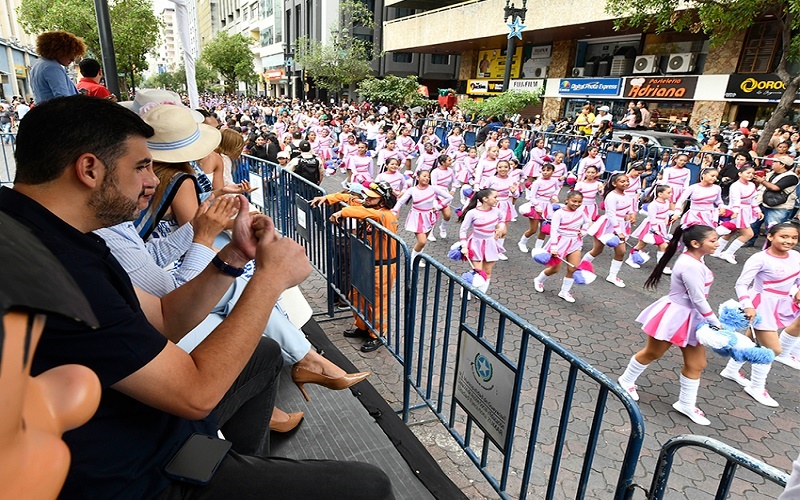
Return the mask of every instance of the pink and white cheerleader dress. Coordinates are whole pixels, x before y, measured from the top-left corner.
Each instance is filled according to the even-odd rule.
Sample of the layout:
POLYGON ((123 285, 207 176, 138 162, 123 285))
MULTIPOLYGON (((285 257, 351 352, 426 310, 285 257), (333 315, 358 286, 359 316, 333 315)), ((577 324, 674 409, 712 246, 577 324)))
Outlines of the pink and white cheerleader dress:
POLYGON ((346 168, 352 172, 352 181, 361 184, 365 182, 372 182, 373 179, 371 171, 372 167, 372 162, 370 157, 357 155, 351 155, 345 162, 346 168))
POLYGON ((749 228, 762 212, 755 200, 757 189, 755 183, 749 182, 745 183, 740 180, 734 183, 730 187, 728 208, 738 215, 732 221, 737 229, 749 228))
POLYGON ((512 150, 510 149, 506 149, 500 148, 497 157, 498 161, 510 161, 513 157, 514 159, 514 154, 512 150))
POLYGON ((553 163, 554 168, 554 172, 551 177, 558 179, 560 188, 563 187, 564 181, 561 180, 561 177, 565 177, 567 174, 567 165, 563 162, 558 163, 553 163))
POLYGON ((424 133, 420 138, 416 145, 416 146, 420 152, 424 151, 424 145, 423 139, 427 138, 428 140, 425 142, 429 142, 434 145, 435 148, 438 148, 441 143, 441 141, 438 136, 434 134, 430 135, 424 133))
POLYGON ((451 156, 458 152, 458 149, 464 141, 463 135, 450 135, 448 138, 448 147, 446 153, 451 156))
MULTIPOLYGON (((437 167, 431 171, 431 185, 433 185, 441 188, 448 192, 452 190, 455 179, 455 174, 451 168, 444 169, 437 167)), ((450 201, 441 204, 440 209, 450 205, 450 201)))
POLYGON ((582 193, 583 197, 581 208, 591 221, 596 221, 599 217, 599 210, 596 198, 597 198, 602 183, 598 181, 587 182, 585 181, 578 181, 572 190, 582 193))
POLYGON ((462 243, 468 250, 468 258, 472 261, 494 262, 499 260, 499 255, 506 251, 494 236, 495 229, 502 223, 502 215, 499 208, 495 207, 488 210, 473 209, 466 213, 460 229, 460 239, 462 243))
POLYGON ((605 167, 604 163, 602 159, 599 154, 593 158, 589 156, 584 157, 580 160, 578 165, 577 176, 578 180, 582 180, 587 167, 592 166, 596 167, 597 171, 597 176, 600 177, 605 171, 605 167))
POLYGON ((530 203, 533 210, 528 214, 523 214, 530 219, 537 220, 543 220, 550 219, 553 213, 551 198, 557 195, 560 189, 559 184, 557 179, 552 177, 549 179, 540 178, 533 182, 530 187, 526 192, 526 198, 530 203))
POLYGON ((713 274, 701 261, 685 253, 680 255, 672 269, 669 294, 661 298, 643 310, 635 320, 641 324, 644 332, 655 339, 667 341, 679 347, 698 345, 696 334, 697 325, 707 322, 715 326, 721 325, 706 299, 714 278, 713 274))
POLYGON ((628 237, 631 233, 631 224, 623 218, 637 211, 632 200, 629 196, 612 191, 605 197, 605 213, 598 218, 589 228, 588 233, 596 238, 608 234, 612 234, 617 235, 622 234, 628 237))
POLYGON ((403 173, 396 171, 393 175, 385 171, 376 176, 375 182, 380 182, 384 181, 390 184, 396 196, 398 196, 410 185, 410 179, 407 179, 403 173))
POLYGON ((317 140, 319 147, 319 155, 322 159, 326 160, 330 160, 333 156, 333 150, 332 152, 334 141, 331 136, 323 136, 319 135, 317 140))
POLYGON ((410 199, 412 202, 411 209, 406 219, 405 229, 414 233, 427 233, 432 229, 438 218, 437 208, 443 204, 449 204, 453 197, 445 190, 436 186, 430 185, 424 189, 415 186, 408 189, 398 201, 393 211, 396 215, 399 211, 400 207, 410 199))
POLYGON ((768 250, 753 254, 745 263, 741 273, 735 284, 735 289, 742 308, 754 307, 760 317, 760 321, 754 324, 754 329, 769 331, 776 331, 787 326, 799 316, 800 312, 790 293, 793 285, 800 285, 800 253, 794 250, 790 250, 784 259, 771 255, 768 250))
POLYGON ((475 170, 480 160, 468 156, 464 158, 456 172, 456 180, 462 184, 473 184, 475 181, 475 170))
POLYGON ((392 150, 386 149, 384 148, 379 151, 377 159, 377 163, 382 169, 390 159, 395 158, 402 164, 403 158, 400 152, 396 149, 392 150))
POLYGON ((401 135, 396 138, 396 147, 400 152, 404 158, 408 158, 415 149, 416 145, 412 137, 407 136, 403 136, 401 135))
POLYGON ((351 145, 348 141, 340 144, 339 151, 339 155, 343 163, 346 163, 349 158, 358 154, 358 146, 355 144, 351 145))
POLYGON ((513 204, 512 197, 518 196, 518 184, 510 175, 505 178, 494 176, 488 182, 486 187, 493 189, 497 192, 497 197, 498 203, 496 208, 502 213, 502 221, 506 223, 517 217, 517 212, 513 204))
POLYGON ((440 155, 436 152, 429 154, 423 151, 419 156, 414 174, 415 177, 418 176, 421 171, 429 171, 433 170, 436 161, 440 155))
POLYGON ((722 203, 721 189, 719 185, 703 186, 698 183, 690 186, 684 191, 676 203, 676 210, 680 210, 684 202, 690 201, 691 205, 689 209, 681 218, 681 222, 684 226, 703 225, 714 227, 718 226, 719 212, 718 208, 722 203))
POLYGON ((582 249, 583 241, 583 237, 591 223, 591 221, 582 210, 570 211, 563 208, 553 214, 551 222, 551 234, 547 249, 551 253, 555 250, 560 258, 565 259, 570 254, 582 249))
POLYGON ((667 223, 670 216, 670 207, 667 201, 661 201, 655 200, 648 204, 647 210, 648 216, 633 232, 631 236, 641 241, 649 234, 656 234, 666 240, 667 232, 667 223))
POLYGON ((634 177, 629 175, 628 178, 630 182, 628 188, 624 190, 625 194, 633 198, 636 207, 640 206, 639 205, 639 199, 641 191, 641 175, 634 177))
POLYGON ((680 168, 674 167, 667 167, 662 172, 662 180, 658 183, 669 185, 672 189, 672 195, 670 199, 670 203, 676 203, 683 193, 683 191, 689 187, 690 183, 691 173, 689 169, 685 167, 680 168))
POLYGON ((529 160, 523 167, 523 175, 528 178, 535 177, 539 177, 541 174, 541 168, 545 161, 545 157, 547 153, 546 149, 542 148, 534 147, 530 149, 529 160))
POLYGON ((474 175, 476 186, 483 187, 488 180, 495 175, 498 160, 490 160, 487 158, 482 158, 477 164, 474 175))

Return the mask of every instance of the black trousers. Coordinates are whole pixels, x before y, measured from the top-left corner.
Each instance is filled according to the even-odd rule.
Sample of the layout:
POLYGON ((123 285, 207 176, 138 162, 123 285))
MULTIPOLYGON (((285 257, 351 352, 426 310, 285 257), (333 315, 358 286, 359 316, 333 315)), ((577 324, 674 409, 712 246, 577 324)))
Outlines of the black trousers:
POLYGON ((365 463, 322 460, 295 460, 280 458, 269 458, 269 422, 276 397, 278 378, 283 363, 279 345, 269 338, 262 338, 248 364, 215 409, 215 413, 225 438, 233 443, 232 449, 220 465, 210 483, 202 486, 173 482, 159 495, 158 499, 204 499, 225 498, 248 499, 323 499, 338 498, 358 500, 394 499, 389 478, 379 468, 365 463))

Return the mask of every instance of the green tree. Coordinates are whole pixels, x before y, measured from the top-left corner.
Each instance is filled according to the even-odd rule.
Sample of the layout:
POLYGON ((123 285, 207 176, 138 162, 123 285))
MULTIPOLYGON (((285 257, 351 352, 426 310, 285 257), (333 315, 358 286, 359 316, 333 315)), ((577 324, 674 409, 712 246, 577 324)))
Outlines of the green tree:
POLYGON ((330 42, 326 43, 304 37, 297 40, 296 51, 296 58, 317 86, 332 92, 338 92, 343 88, 367 78, 372 72, 371 61, 380 55, 370 41, 358 36, 357 31, 367 31, 374 28, 373 14, 362 1, 354 0, 341 0, 339 12, 339 21, 332 24, 330 42))
MULTIPOLYGON (((147 69, 146 54, 154 49, 159 41, 159 31, 163 22, 153 14, 152 0, 112 0, 108 4, 118 70, 133 79, 136 73, 147 69)), ((20 23, 28 34, 56 30, 65 30, 83 38, 87 46, 88 55, 101 61, 102 55, 93 1, 81 0, 24 0, 17 9, 20 23)))
POLYGON ((800 3, 794 0, 695 0, 688 4, 681 0, 650 0, 646 2, 635 0, 607 0, 606 11, 618 18, 616 28, 639 27, 658 33, 671 30, 680 31, 703 32, 708 35, 712 46, 721 45, 768 17, 779 24, 781 34, 778 39, 779 55, 775 72, 785 85, 785 91, 766 125, 757 145, 757 153, 762 156, 766 151, 771 134, 780 124, 791 107, 800 84, 800 71, 791 63, 800 60, 800 38, 797 34, 800 27, 800 3), (687 4, 694 8, 687 9, 687 4))
POLYGON ((147 88, 164 88, 170 90, 178 90, 182 88, 180 85, 184 80, 177 80, 177 76, 175 73, 167 72, 162 72, 151 76, 139 85, 142 87, 147 88))
POLYGON ((373 102, 381 102, 403 106, 414 106, 427 104, 430 101, 418 92, 419 86, 417 76, 411 75, 404 78, 393 75, 387 75, 384 79, 378 79, 373 77, 369 77, 358 83, 358 90, 361 96, 373 102))
POLYGON ((519 112, 528 106, 540 104, 541 100, 541 91, 527 91, 511 90, 492 97, 480 101, 472 100, 466 100, 458 104, 460 109, 467 115, 472 115, 476 118, 486 118, 493 116, 513 115, 519 112))
MULTIPOLYGON (((211 85, 217 82, 218 76, 216 72, 210 68, 203 61, 197 60, 195 67, 195 80, 199 91, 207 91, 211 85)), ((186 77, 185 66, 181 65, 174 73, 174 77, 180 88, 186 85, 186 77)))
POLYGON ((238 33, 231 36, 225 31, 220 31, 215 38, 204 47, 201 57, 202 61, 220 74, 225 81, 226 91, 235 92, 237 81, 244 81, 251 85, 257 80, 253 62, 253 54, 250 48, 250 40, 238 33))

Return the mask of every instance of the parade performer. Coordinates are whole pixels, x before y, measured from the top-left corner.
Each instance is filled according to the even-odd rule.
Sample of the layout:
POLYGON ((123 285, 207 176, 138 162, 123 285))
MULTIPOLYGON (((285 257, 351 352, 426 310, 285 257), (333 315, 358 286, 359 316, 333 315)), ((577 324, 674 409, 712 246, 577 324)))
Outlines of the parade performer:
POLYGON ((751 225, 756 219, 764 219, 758 203, 755 202, 757 187, 752 181, 755 171, 753 166, 746 164, 738 171, 738 181, 730 185, 728 207, 733 213, 731 220, 735 227, 731 233, 721 238, 720 245, 717 251, 712 256, 720 258, 732 264, 737 264, 735 256, 736 251, 744 245, 754 234, 751 225), (738 234, 739 238, 733 238, 738 234), (726 248, 730 241, 730 246, 726 248))
MULTIPOLYGON (((668 225, 671 220, 672 213, 669 201, 671 195, 672 187, 665 185, 657 185, 654 190, 655 198, 647 206, 647 213, 648 217, 634 230, 631 236, 639 240, 633 250, 636 251, 641 251, 649 244, 655 245, 658 249, 656 254, 657 262, 661 260, 668 245, 670 237, 668 229, 668 225)), ((663 268, 663 273, 668 275, 672 273, 671 268, 667 266, 663 268)))
POLYGON ((379 172, 383 172, 388 161, 393 158, 398 160, 398 162, 402 162, 404 158, 401 152, 396 147, 396 141, 393 139, 388 139, 383 148, 379 150, 377 158, 377 165, 379 169, 379 172))
POLYGON ((495 145, 487 148, 485 155, 477 164, 474 175, 474 187, 477 189, 481 188, 496 172, 496 168, 498 161, 497 155, 500 149, 495 145))
POLYGON ((563 187, 565 181, 567 177, 568 171, 566 163, 564 163, 565 154, 560 151, 553 154, 553 162, 554 170, 553 177, 559 180, 559 188, 563 187))
POLYGON ((540 176, 541 168, 547 161, 545 158, 547 157, 547 151, 544 146, 545 144, 545 139, 540 137, 535 140, 534 145, 530 150, 529 155, 529 161, 523 166, 523 174, 527 179, 527 181, 531 182, 540 176))
POLYGON ((419 175, 419 172, 424 170, 431 171, 435 166, 436 162, 440 155, 436 150, 433 143, 429 142, 424 142, 423 151, 419 156, 414 173, 415 177, 419 175))
POLYGON ((446 153, 452 156, 455 156, 455 153, 461 149, 459 148, 463 145, 466 147, 462 133, 462 129, 456 125, 448 135, 447 138, 448 147, 447 148, 446 153))
POLYGON ((675 204, 683 193, 683 191, 689 187, 691 178, 691 171, 686 166, 689 157, 685 154, 679 154, 674 157, 672 165, 663 169, 661 173, 660 183, 669 185, 673 189, 671 201, 673 211, 675 208, 675 204))
POLYGON ((716 183, 718 172, 717 168, 708 168, 700 172, 700 182, 693 184, 686 188, 676 202, 675 211, 681 211, 685 203, 689 200, 690 204, 689 209, 684 211, 681 221, 683 226, 689 226, 699 224, 717 228, 720 212, 725 210, 721 207, 722 203, 721 188, 716 183))
POLYGON ((645 166, 643 162, 636 162, 629 167, 627 174, 630 183, 628 187, 625 191, 626 195, 630 196, 634 201, 635 207, 639 207, 640 196, 642 191, 642 174, 645 170, 645 166))
POLYGON ((345 167, 350 172, 348 180, 360 184, 372 182, 372 159, 367 154, 367 145, 362 142, 358 143, 356 153, 348 157, 345 161, 345 167))
POLYGON ((478 288, 486 294, 490 283, 494 264, 505 251, 500 242, 506 235, 506 226, 502 219, 502 215, 497 206, 497 192, 492 189, 486 188, 478 191, 472 198, 459 218, 461 223, 460 238, 462 245, 462 251, 472 263, 474 269, 484 271, 487 277, 485 283, 478 288))
MULTIPOLYGON (((558 194, 559 190, 558 179, 552 177, 554 169, 552 164, 546 163, 541 168, 541 177, 532 183, 525 193, 531 207, 520 212, 529 219, 529 227, 518 241, 518 248, 524 253, 528 252, 527 243, 534 234, 539 233, 534 248, 543 248, 546 235, 541 230, 542 221, 551 219, 553 211, 552 203, 558 203, 558 194)), ((521 208, 526 207, 524 203, 521 208)))
POLYGON ((499 148, 497 157, 498 161, 509 161, 513 158, 515 158, 514 153, 512 149, 510 149, 510 140, 507 136, 499 140, 499 148))
POLYGON ((584 179, 576 183, 573 190, 580 192, 583 196, 581 208, 586 214, 589 219, 594 222, 600 217, 596 196, 604 191, 604 184, 597 179, 598 173, 597 167, 593 166, 587 166, 584 172, 584 179))
POLYGON ((605 165, 603 160, 599 154, 599 148, 595 146, 591 146, 586 150, 586 155, 578 162, 577 175, 579 181, 583 179, 587 167, 592 166, 596 167, 598 177, 601 177, 605 171, 605 165))
POLYGON ((383 182, 388 182, 392 188, 394 195, 399 198, 410 185, 410 178, 407 178, 403 173, 399 171, 400 165, 398 158, 392 158, 387 161, 385 171, 376 176, 375 181, 376 183, 383 182))
POLYGON ((336 143, 334 139, 330 134, 330 130, 326 127, 322 127, 320 131, 318 139, 319 149, 319 156, 324 160, 329 160, 333 158, 333 149, 336 143))
MULTIPOLYGON (((435 162, 436 167, 431 172, 431 185, 444 189, 451 195, 451 201, 455 191, 455 175, 452 168, 453 160, 448 154, 441 154, 435 162)), ((441 220, 439 232, 440 238, 447 238, 447 224, 451 217, 450 201, 444 202, 440 205, 441 220)), ((429 240, 434 241, 433 235, 430 235, 429 240)))
MULTIPOLYGON (((498 202, 497 207, 500 211, 502 216, 501 220, 507 225, 510 221, 516 218, 517 213, 514 207, 513 198, 517 197, 519 193, 519 184, 510 174, 510 169, 509 162, 502 160, 498 162, 496 175, 490 179, 485 187, 492 189, 497 192, 497 198, 498 202)), ((504 253, 499 254, 499 260, 508 260, 504 253)), ((504 239, 499 241, 499 244, 504 247, 504 239)))
MULTIPOLYGON (((396 214, 407 201, 412 200, 412 205, 405 222, 405 229, 416 234, 416 243, 412 251, 412 261, 424 248, 428 240, 428 236, 437 219, 437 207, 450 202, 452 198, 448 191, 438 187, 430 185, 430 171, 421 171, 417 179, 417 185, 408 189, 398 201, 392 212, 396 214)), ((424 261, 420 261, 420 267, 424 267, 424 261)))

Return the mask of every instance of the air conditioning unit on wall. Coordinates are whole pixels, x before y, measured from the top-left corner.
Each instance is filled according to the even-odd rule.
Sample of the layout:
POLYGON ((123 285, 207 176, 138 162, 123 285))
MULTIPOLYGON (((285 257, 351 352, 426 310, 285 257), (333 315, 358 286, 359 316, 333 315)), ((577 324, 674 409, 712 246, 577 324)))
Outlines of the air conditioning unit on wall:
POLYGON ((693 53, 676 53, 669 56, 667 68, 667 73, 690 73, 694 71, 697 54, 693 53))
MULTIPOLYGON (((547 78, 549 70, 549 66, 545 65, 541 65, 543 66, 538 66, 534 67, 531 77, 536 78, 547 78)), ((527 73, 526 76, 528 76, 527 73)))
POLYGON ((655 55, 640 55, 635 58, 633 68, 633 74, 650 74, 658 72, 659 68, 658 64, 659 60, 659 56, 655 55))
POLYGON ((585 68, 583 67, 574 67, 572 70, 572 77, 583 77, 585 68))

